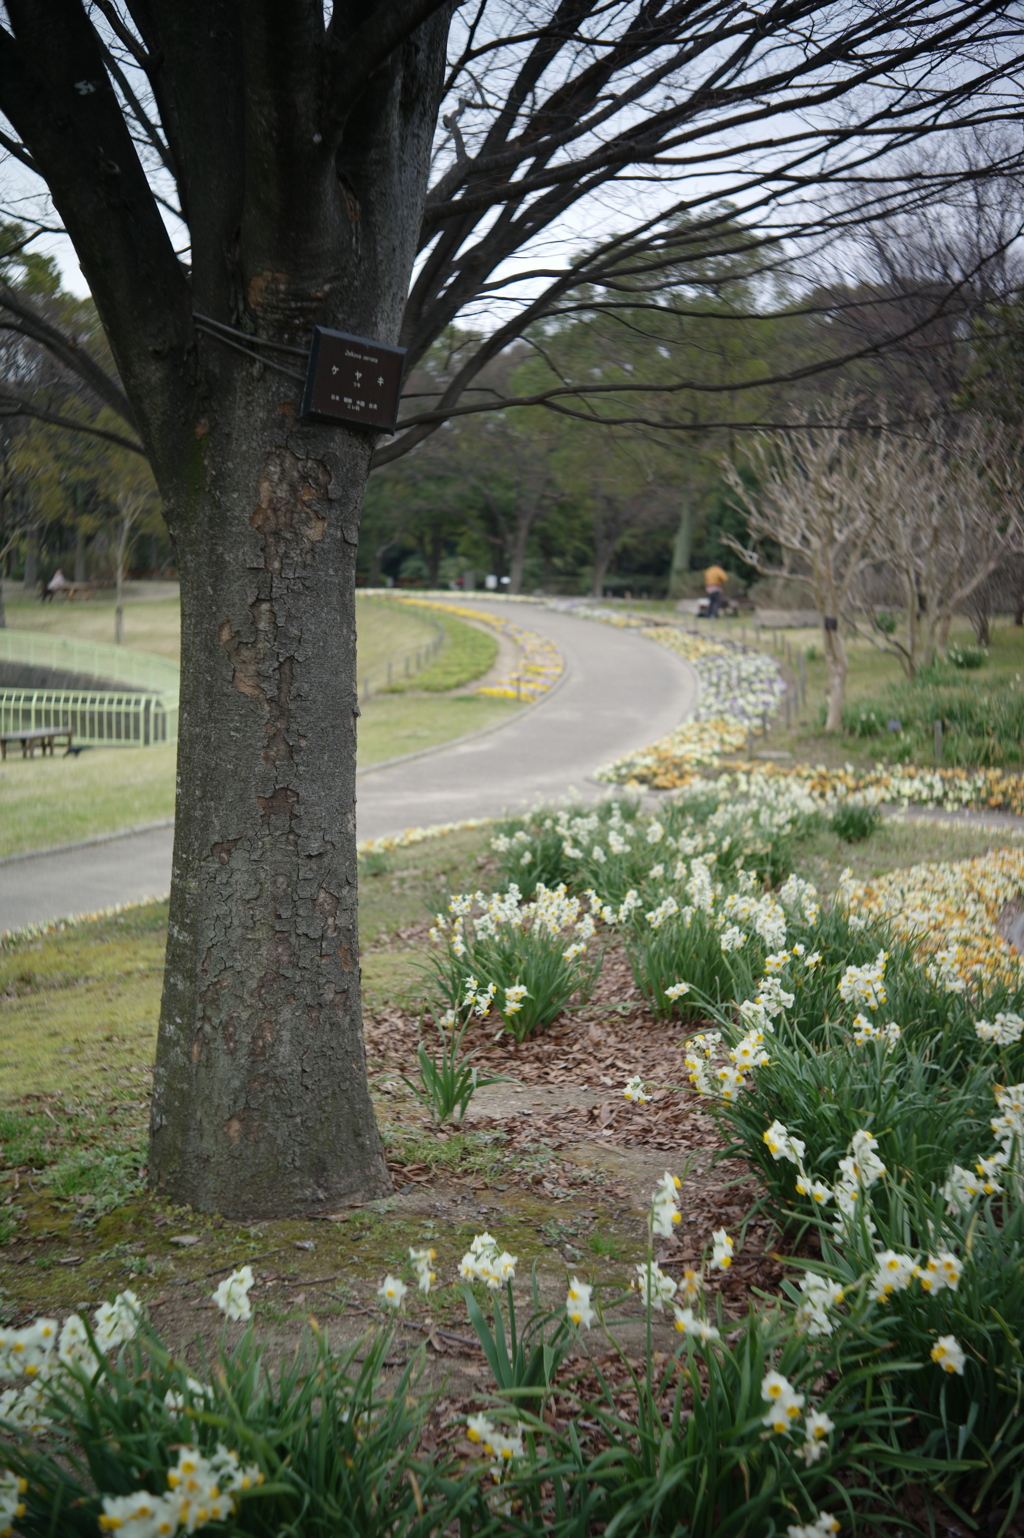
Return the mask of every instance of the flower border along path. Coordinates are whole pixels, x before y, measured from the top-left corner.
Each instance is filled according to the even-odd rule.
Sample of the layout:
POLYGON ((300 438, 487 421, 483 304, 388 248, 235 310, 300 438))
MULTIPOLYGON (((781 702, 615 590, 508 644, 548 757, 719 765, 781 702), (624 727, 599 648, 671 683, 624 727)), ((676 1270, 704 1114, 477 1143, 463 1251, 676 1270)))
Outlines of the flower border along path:
MULTIPOLYGON (((665 737, 596 771, 595 778, 606 782, 663 790, 681 789, 702 778, 701 770, 717 767, 723 754, 734 754, 746 744, 748 729, 777 713, 786 688, 776 659, 729 641, 712 640, 666 625, 651 626, 640 618, 604 610, 578 608, 575 613, 623 628, 632 628, 683 656, 698 674, 702 694, 694 715, 665 737)), ((1024 817, 1024 776, 995 768, 931 768, 913 765, 879 765, 867 770, 848 764, 840 769, 806 765, 782 766, 772 763, 732 763, 746 775, 778 776, 800 783, 824 804, 835 805, 849 798, 893 805, 938 808, 948 812, 1001 811, 1024 817)))
POLYGON ((440 611, 488 627, 507 637, 519 648, 522 659, 519 667, 493 684, 476 689, 476 694, 532 702, 545 694, 563 675, 565 664, 561 652, 549 639, 526 629, 505 618, 474 607, 450 603, 440 600, 396 595, 389 592, 388 596, 405 605, 440 611))
POLYGON ((750 730, 778 712, 786 687, 776 660, 736 642, 699 636, 665 623, 653 625, 639 617, 598 608, 572 606, 572 613, 623 629, 636 629, 645 637, 676 652, 691 666, 698 678, 700 692, 694 712, 670 734, 595 771, 595 780, 666 790, 688 782, 679 774, 683 765, 688 775, 699 768, 715 765, 722 753, 733 753, 745 744, 750 730))

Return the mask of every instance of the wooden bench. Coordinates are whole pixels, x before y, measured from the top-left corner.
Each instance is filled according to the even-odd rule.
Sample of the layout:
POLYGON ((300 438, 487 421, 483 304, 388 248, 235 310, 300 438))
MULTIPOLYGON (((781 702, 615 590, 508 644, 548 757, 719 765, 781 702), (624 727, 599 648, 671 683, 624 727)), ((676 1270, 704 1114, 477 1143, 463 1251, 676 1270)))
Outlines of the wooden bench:
POLYGON ((22 757, 34 757, 35 748, 39 746, 44 757, 49 750, 50 757, 54 756, 55 741, 59 738, 66 741, 67 746, 65 757, 72 753, 73 733, 68 729, 46 729, 17 730, 0 733, 0 760, 6 760, 8 743, 21 743, 22 757))

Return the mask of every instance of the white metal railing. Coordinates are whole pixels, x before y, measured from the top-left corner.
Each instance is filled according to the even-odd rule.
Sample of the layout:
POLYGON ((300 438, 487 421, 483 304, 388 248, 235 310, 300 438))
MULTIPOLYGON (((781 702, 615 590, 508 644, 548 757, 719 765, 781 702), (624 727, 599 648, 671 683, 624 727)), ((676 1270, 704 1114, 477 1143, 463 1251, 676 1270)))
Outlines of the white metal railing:
POLYGON ((0 692, 0 733, 31 731, 71 731, 75 745, 101 745, 146 746, 176 740, 178 720, 178 699, 139 691, 128 692, 76 690, 2 688, 0 692))
POLYGON ((0 686, 0 733, 23 731, 71 731, 75 745, 144 746, 176 740, 178 726, 179 668, 171 660, 109 644, 95 643, 0 628, 0 661, 45 667, 113 681, 115 688, 44 688, 0 686))

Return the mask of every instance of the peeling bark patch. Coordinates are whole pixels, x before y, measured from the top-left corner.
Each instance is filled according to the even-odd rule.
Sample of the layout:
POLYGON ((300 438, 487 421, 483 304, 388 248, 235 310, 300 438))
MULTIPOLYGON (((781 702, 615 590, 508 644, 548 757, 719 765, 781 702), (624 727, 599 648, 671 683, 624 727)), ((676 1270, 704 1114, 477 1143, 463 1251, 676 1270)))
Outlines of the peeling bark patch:
POLYGON ((247 697, 259 699, 266 709, 266 696, 259 682, 259 652, 253 643, 243 642, 232 628, 229 620, 224 619, 218 629, 218 638, 232 663, 232 686, 247 697))
POLYGON ((233 852, 241 841, 239 838, 216 843, 211 846, 211 854, 223 865, 227 865, 233 852))
POLYGON ((192 1062, 197 1065, 201 1057, 202 1044, 202 1039, 201 1035, 197 1035, 194 1039, 191 1052, 192 1062))
POLYGON ((285 735, 290 725, 290 704, 295 665, 295 658, 288 656, 283 658, 277 670, 278 686, 276 698, 268 702, 269 718, 266 725, 268 739, 262 754, 263 762, 268 765, 292 761, 293 757, 292 749, 285 735))
POLYGON ((285 447, 278 447, 267 456, 259 482, 258 501, 249 522, 262 536, 264 566, 269 572, 280 573, 285 564, 310 564, 313 558, 313 548, 323 537, 327 527, 327 518, 315 504, 327 498, 330 481, 329 469, 321 461, 301 458, 285 447))
POLYGON ((339 947, 338 952, 343 969, 347 972, 351 972, 353 968, 353 958, 350 948, 344 940, 339 947))
POLYGON ((285 787, 279 787, 268 797, 256 796, 256 801, 261 809, 261 815, 264 822, 269 823, 271 818, 276 815, 286 815, 291 819, 298 815, 294 809, 299 799, 298 793, 292 789, 285 787))
POLYGON ((237 1117, 231 1117, 224 1123, 224 1131, 233 1144, 237 1144, 243 1130, 243 1123, 241 1119, 237 1117))

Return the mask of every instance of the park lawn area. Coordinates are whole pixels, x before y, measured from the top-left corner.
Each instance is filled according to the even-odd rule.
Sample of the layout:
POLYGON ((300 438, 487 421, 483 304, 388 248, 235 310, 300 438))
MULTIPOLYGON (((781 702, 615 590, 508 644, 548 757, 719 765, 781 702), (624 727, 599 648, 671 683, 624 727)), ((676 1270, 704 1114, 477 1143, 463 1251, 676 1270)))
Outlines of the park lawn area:
MULTIPOLYGON (((86 600, 42 602, 36 598, 12 592, 11 583, 6 583, 4 597, 7 628, 101 644, 115 644, 115 598, 113 590, 105 590, 86 600)), ((180 609, 176 583, 165 582, 143 583, 126 584, 124 608, 125 622, 125 646, 131 650, 149 652, 177 662, 180 657, 180 609)))
MULTIPOLYGON (((384 1270, 397 1266, 410 1245, 436 1240, 449 1259, 486 1225, 500 1230, 524 1268, 599 1263, 602 1273, 625 1281, 625 1260, 642 1241, 644 1217, 629 1204, 631 1181, 645 1194, 664 1156, 582 1143, 570 1158, 546 1146, 542 1136, 522 1147, 484 1125, 434 1132, 389 1068, 370 1062, 375 1103, 388 1155, 405 1174, 403 1193, 344 1214, 339 1222, 292 1219, 248 1225, 170 1205, 145 1190, 145 1139, 168 906, 159 902, 73 925, 56 932, 11 938, 0 951, 0 1173, 12 1199, 0 1207, 0 1321, 41 1312, 61 1315, 130 1285, 150 1305, 167 1340, 185 1347, 198 1331, 210 1350, 219 1320, 207 1310, 214 1279, 248 1260, 261 1269, 260 1328, 286 1341, 309 1312, 302 1286, 316 1288, 316 1313, 341 1328, 354 1305, 360 1332, 384 1270), (445 1206, 423 1208, 433 1192, 445 1206)), ((497 885, 498 868, 486 826, 363 857, 360 895, 364 1011, 379 1033, 415 1020, 430 917, 451 892, 497 885)), ((797 847, 797 867, 810 873, 841 862, 866 875, 891 862, 980 853, 1001 841, 984 830, 958 829, 954 846, 947 828, 923 825, 880 829, 862 844, 847 846, 822 832, 797 847)), ((431 1301, 432 1318, 461 1330, 459 1290, 445 1288, 431 1301)), ((744 1197, 726 1198, 718 1185, 708 1187, 716 1220, 730 1200, 740 1214, 744 1197)), ((531 1093, 517 1052, 507 1095, 531 1093)), ((461 1370, 452 1355, 438 1365, 444 1376, 461 1370)), ((604 1004, 614 1016, 632 1007, 604 1004)), ((625 973, 610 989, 629 984, 625 973)))
POLYGON ((100 833, 166 819, 173 815, 176 748, 173 744, 147 748, 85 750, 77 756, 36 757, 28 759, 12 755, 0 765, 0 857, 87 838, 100 833))
MULTIPOLYGON (((434 610, 430 612, 441 628, 444 640, 442 649, 423 671, 413 677, 397 676, 387 688, 388 692, 406 692, 412 690, 436 693, 460 688, 481 677, 492 667, 498 654, 498 641, 493 632, 467 623, 453 615, 434 610)), ((391 603, 392 611, 405 609, 402 603, 391 603)))
MULTIPOLYGON (((175 746, 140 749, 100 749, 84 751, 79 756, 25 759, 13 756, 0 765, 0 858, 172 817, 174 808, 175 746)), ((521 708, 516 702, 483 697, 406 694, 375 696, 361 706, 358 761, 361 768, 429 748, 503 722, 521 708)))
MULTIPOLYGON (((434 639, 437 627, 424 612, 357 596, 357 638, 359 679, 371 676, 371 688, 380 686, 389 661, 400 668, 406 655, 434 639)), ((9 583, 4 594, 8 628, 105 644, 114 643, 115 594, 106 590, 85 601, 42 603, 36 598, 13 594, 9 583)), ((178 661, 180 657, 180 607, 176 583, 128 583, 125 601, 125 645, 132 650, 149 652, 178 661)), ((478 671, 487 671, 489 660, 478 671)))
MULTIPOLYGON (((794 685, 799 677, 799 653, 806 653, 807 703, 788 730, 780 714, 771 724, 767 740, 755 735, 754 750, 791 755, 795 761, 836 767, 848 762, 866 768, 880 761, 913 761, 929 767, 934 761, 930 743, 924 753, 910 753, 897 736, 886 733, 871 737, 823 733, 827 678, 820 633, 811 629, 761 630, 757 640, 750 622, 731 617, 706 633, 739 640, 778 657, 785 676, 794 685)), ((954 686, 972 697, 989 688, 1011 685, 1024 671, 1024 628, 1015 627, 1009 618, 1000 618, 993 623, 988 657, 983 667, 975 671, 950 670, 954 686)), ((845 640, 849 659, 846 706, 868 708, 891 687, 904 684, 904 675, 898 659, 873 647, 869 641, 847 636, 845 640)), ((953 624, 950 640, 965 646, 974 644, 973 630, 965 619, 953 624)), ((1024 764, 1024 742, 1017 763, 1024 764)), ((956 762, 947 752, 944 763, 956 762)))
POLYGON ((377 695, 362 703, 358 732, 358 765, 360 769, 433 747, 502 723, 522 708, 516 701, 470 695, 441 696, 406 693, 377 695))
MULTIPOLYGON (((160 1003, 167 910, 166 902, 130 908, 119 914, 81 922, 55 932, 11 937, 0 951, 0 1104, 29 1094, 89 1093, 104 1089, 110 1078, 146 1069, 152 1061, 160 1003)), ((364 1009, 369 1015, 392 1003, 409 1008, 420 994, 429 922, 452 892, 489 887, 496 873, 488 826, 454 832, 382 854, 366 856, 360 861, 360 936, 364 1009)), ((885 821, 867 841, 848 845, 825 828, 798 846, 797 869, 829 893, 846 865, 859 880, 927 860, 963 859, 1019 843, 1019 834, 894 817, 885 821)))

